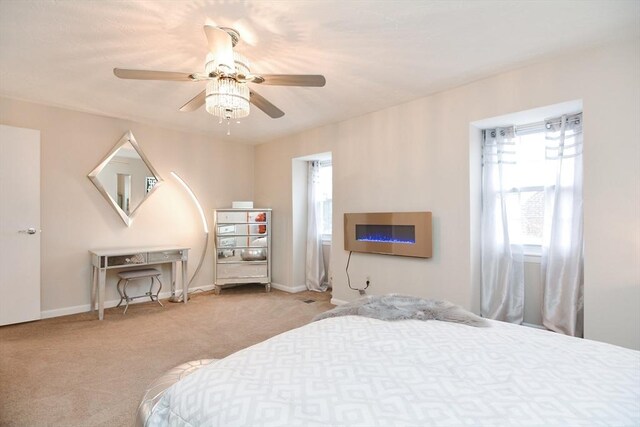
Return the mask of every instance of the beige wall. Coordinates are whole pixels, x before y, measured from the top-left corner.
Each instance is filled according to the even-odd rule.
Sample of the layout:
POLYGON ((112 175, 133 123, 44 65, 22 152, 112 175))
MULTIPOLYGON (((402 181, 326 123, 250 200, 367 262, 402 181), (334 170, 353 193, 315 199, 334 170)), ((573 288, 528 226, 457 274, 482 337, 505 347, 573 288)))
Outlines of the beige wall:
POLYGON ((344 272, 348 253, 343 250, 343 216, 344 212, 428 210, 433 212, 434 257, 426 260, 354 253, 351 261, 350 272, 352 283, 362 285, 367 276, 371 277, 370 293, 398 292, 447 299, 477 311, 479 275, 477 242, 478 172, 470 160, 470 133, 470 122, 573 100, 582 100, 584 108, 585 154, 585 333, 586 337, 640 349, 640 123, 640 41, 632 40, 575 54, 567 58, 552 60, 495 76, 408 103, 264 144, 256 147, 255 190, 256 204, 274 208, 273 279, 285 285, 293 285, 292 246, 291 159, 318 152, 332 151, 334 178, 334 233, 330 267, 334 299, 353 300, 358 293, 348 289, 344 272))
MULTIPOLYGON (((41 130, 41 187, 42 261, 41 302, 46 315, 63 314, 88 308, 90 300, 90 270, 88 248, 173 244, 184 244, 193 248, 190 257, 189 278, 193 272, 202 251, 204 234, 199 215, 190 198, 170 174, 173 170, 188 183, 202 203, 209 222, 213 208, 230 206, 232 200, 251 200, 253 195, 253 146, 221 142, 205 136, 169 130, 133 122, 7 99, 0 97, 0 123, 9 125, 41 130), (145 202, 136 214, 133 224, 128 228, 103 198, 86 176, 113 147, 127 130, 131 130, 144 153, 157 170, 164 182, 145 202)), ((213 256, 210 249, 201 271, 191 287, 213 284, 213 256)), ((108 276, 106 301, 117 299, 113 273, 108 276)), ((164 291, 169 289, 168 269, 165 269, 164 291)))

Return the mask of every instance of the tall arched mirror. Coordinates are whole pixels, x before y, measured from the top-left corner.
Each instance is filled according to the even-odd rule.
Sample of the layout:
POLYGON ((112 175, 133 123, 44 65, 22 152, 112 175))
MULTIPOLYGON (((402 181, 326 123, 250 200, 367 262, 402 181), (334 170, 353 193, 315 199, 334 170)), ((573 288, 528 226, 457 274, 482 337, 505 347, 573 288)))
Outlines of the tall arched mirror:
POLYGON ((141 205, 158 186, 162 181, 160 177, 148 160, 137 143, 131 131, 127 131, 105 158, 88 176, 100 192, 119 215, 127 226, 131 225, 133 216, 141 205))

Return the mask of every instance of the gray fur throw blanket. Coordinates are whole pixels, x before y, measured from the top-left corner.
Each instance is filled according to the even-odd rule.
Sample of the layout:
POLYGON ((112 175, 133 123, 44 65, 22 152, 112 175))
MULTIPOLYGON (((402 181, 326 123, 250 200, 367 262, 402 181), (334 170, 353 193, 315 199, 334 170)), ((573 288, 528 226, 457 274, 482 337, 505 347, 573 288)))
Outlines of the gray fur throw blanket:
POLYGON ((462 308, 447 301, 441 300, 426 299, 398 294, 389 294, 378 296, 368 296, 346 304, 338 306, 314 317, 313 322, 327 318, 352 315, 356 315, 383 320, 403 320, 407 319, 424 320, 437 320, 458 323, 478 327, 487 327, 491 325, 486 320, 462 308))

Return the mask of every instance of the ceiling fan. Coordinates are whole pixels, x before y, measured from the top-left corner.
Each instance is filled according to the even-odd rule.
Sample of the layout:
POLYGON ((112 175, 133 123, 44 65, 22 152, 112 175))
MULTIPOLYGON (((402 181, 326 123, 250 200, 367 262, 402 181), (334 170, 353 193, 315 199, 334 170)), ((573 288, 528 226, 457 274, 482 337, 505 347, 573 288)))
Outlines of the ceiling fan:
POLYGON ((114 68, 113 72, 118 77, 123 79, 207 82, 206 88, 181 107, 180 111, 187 112, 194 111, 204 105, 207 111, 223 120, 237 119, 249 115, 249 103, 253 104, 272 118, 282 117, 285 113, 249 87, 248 83, 268 85, 322 87, 326 82, 325 77, 321 75, 257 74, 251 73, 248 60, 233 50, 240 39, 239 33, 232 28, 204 25, 204 31, 207 37, 209 52, 206 59, 205 71, 190 73, 114 68))

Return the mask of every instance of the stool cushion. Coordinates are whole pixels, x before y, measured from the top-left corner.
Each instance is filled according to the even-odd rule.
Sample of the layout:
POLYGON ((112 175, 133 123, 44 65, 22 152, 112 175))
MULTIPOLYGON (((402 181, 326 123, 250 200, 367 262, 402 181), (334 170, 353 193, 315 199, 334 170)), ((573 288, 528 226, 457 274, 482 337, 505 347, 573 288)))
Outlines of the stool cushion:
POLYGON ((161 274, 160 271, 154 268, 150 268, 146 269, 134 270, 123 271, 118 273, 118 276, 122 279, 132 279, 148 277, 156 276, 161 274))

